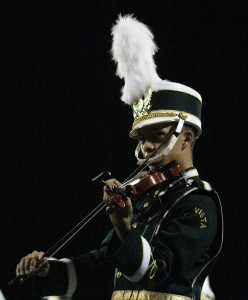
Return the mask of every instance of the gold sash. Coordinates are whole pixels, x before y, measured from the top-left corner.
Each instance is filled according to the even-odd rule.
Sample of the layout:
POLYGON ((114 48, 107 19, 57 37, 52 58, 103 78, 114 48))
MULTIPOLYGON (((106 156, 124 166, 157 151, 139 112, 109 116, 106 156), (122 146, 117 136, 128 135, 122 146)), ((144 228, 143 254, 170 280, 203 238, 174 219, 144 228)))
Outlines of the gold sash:
POLYGON ((139 291, 135 290, 121 290, 119 291, 115 291, 113 292, 111 300, 191 300, 191 298, 184 296, 172 294, 163 293, 150 291, 143 290, 139 291))

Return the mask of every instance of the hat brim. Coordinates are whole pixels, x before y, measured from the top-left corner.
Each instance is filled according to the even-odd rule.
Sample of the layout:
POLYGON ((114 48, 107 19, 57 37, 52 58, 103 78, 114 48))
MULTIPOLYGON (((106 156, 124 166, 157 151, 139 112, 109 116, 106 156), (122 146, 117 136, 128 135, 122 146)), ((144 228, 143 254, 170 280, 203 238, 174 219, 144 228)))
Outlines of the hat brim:
MULTIPOLYGON (((140 121, 134 120, 133 127, 129 134, 129 137, 133 139, 137 139, 139 130, 142 128, 154 125, 157 125, 165 123, 177 122, 179 121, 179 117, 180 111, 168 111, 162 110, 164 111, 155 111, 157 112, 152 111, 149 115, 144 116, 140 121), (153 116, 157 114, 159 116, 153 116), (160 115, 164 114, 164 116, 160 115), (170 116, 165 116, 168 115, 170 116)), ((201 123, 200 119, 195 116, 191 114, 187 113, 187 119, 185 120, 185 124, 189 125, 195 128, 197 133, 197 138, 199 137, 202 131, 201 127, 201 123)))

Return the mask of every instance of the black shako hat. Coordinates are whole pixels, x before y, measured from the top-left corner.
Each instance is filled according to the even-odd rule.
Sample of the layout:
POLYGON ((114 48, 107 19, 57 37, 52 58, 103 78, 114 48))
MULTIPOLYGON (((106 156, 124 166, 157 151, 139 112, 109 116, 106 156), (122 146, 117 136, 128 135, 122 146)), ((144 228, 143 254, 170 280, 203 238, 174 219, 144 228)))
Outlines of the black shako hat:
POLYGON ((199 93, 193 89, 183 84, 163 80, 157 75, 156 68, 153 57, 158 48, 154 42, 154 38, 152 33, 146 25, 138 21, 131 15, 119 16, 112 30, 113 41, 112 50, 113 59, 117 64, 117 70, 116 74, 126 82, 122 90, 122 100, 126 103, 132 106, 134 118, 132 129, 129 134, 131 138, 137 138, 137 133, 138 129, 155 124, 171 122, 178 122, 180 118, 184 120, 184 123, 190 125, 196 129, 198 138, 201 133, 201 115, 202 99, 199 93))

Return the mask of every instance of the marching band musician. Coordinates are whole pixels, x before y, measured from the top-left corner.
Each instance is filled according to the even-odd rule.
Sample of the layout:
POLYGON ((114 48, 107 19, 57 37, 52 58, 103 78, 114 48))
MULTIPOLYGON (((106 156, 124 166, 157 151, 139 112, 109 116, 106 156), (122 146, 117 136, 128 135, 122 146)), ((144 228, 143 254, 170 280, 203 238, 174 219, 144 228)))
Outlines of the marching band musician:
MULTIPOLYGON (((165 177, 178 165, 181 176, 164 182, 133 200, 131 196, 126 197, 124 207, 115 204, 108 213, 114 228, 109 232, 98 250, 91 251, 80 256, 62 259, 46 258, 39 259, 44 252, 35 251, 22 258, 16 269, 17 276, 27 274, 36 269, 39 264, 44 263, 35 276, 34 293, 39 296, 58 295, 74 299, 151 300, 199 300, 203 283, 215 263, 221 249, 223 234, 222 210, 218 195, 210 184, 200 179, 197 169, 193 166, 193 156, 194 146, 202 131, 201 124, 201 115, 202 99, 199 93, 188 86, 162 79, 158 76, 153 58, 157 50, 152 33, 148 27, 131 16, 119 17, 112 29, 113 43, 112 50, 113 58, 117 65, 117 75, 126 81, 122 91, 122 100, 132 108, 134 120, 129 136, 137 141, 136 156, 138 164, 146 163, 150 169, 145 176, 151 176, 155 173, 165 177)), ((122 184, 116 179, 109 179, 104 188, 103 200, 107 203, 113 198, 113 191, 122 184)))

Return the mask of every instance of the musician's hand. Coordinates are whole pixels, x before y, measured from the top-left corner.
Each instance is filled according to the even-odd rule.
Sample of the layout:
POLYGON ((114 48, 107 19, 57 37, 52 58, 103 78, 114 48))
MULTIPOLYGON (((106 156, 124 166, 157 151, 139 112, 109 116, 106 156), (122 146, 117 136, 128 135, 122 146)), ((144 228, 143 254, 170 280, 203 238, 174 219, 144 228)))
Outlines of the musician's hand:
MULTIPOLYGON (((133 210, 131 201, 129 199, 125 201, 125 207, 120 207, 116 205, 112 213, 109 214, 112 223, 116 230, 118 237, 123 241, 125 238, 128 232, 131 228, 130 217, 131 219, 132 212, 133 210)), ((111 179, 107 181, 106 182, 106 183, 108 187, 104 186, 104 191, 103 200, 107 203, 109 200, 112 194, 110 189, 114 186, 119 186, 120 182, 115 179, 111 179)))
POLYGON ((26 275, 36 270, 40 265, 45 264, 37 271, 36 275, 43 277, 47 276, 49 272, 50 266, 48 262, 46 257, 40 259, 44 253, 44 252, 33 251, 33 252, 22 258, 16 268, 16 276, 26 275))

